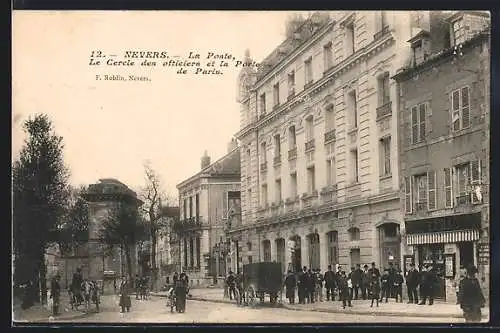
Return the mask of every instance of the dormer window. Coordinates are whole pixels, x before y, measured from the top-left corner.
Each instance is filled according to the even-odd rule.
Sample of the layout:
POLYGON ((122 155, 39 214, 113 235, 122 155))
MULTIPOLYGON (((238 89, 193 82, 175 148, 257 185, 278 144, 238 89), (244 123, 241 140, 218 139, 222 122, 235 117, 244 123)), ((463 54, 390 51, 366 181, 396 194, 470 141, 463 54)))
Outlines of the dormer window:
POLYGON ((408 41, 411 45, 412 51, 412 62, 413 66, 418 66, 426 60, 429 53, 429 45, 430 47, 429 38, 429 34, 427 31, 419 29, 419 31, 408 41))
POLYGON ((454 14, 447 19, 450 24, 451 46, 456 46, 463 43, 490 26, 490 17, 488 13, 476 11, 459 11, 454 14))
POLYGON ((465 28, 463 19, 460 19, 452 23, 453 37, 453 45, 457 45, 462 44, 465 40, 465 28))

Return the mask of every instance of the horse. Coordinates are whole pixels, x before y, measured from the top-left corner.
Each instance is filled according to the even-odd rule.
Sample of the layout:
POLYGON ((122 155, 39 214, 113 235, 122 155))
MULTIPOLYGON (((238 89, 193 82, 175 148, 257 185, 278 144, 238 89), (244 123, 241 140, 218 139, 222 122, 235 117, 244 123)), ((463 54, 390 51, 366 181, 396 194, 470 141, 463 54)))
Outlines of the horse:
POLYGON ((99 289, 95 281, 89 281, 87 280, 82 283, 82 292, 87 313, 90 309, 91 303, 94 303, 96 306, 96 310, 99 311, 99 306, 100 300, 99 289))

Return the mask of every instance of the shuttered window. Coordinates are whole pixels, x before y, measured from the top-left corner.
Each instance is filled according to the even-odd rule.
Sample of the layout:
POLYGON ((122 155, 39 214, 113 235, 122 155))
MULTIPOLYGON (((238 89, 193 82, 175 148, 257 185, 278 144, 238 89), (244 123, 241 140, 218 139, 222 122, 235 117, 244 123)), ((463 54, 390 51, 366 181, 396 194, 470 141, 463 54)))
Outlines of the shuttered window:
POLYGON ((427 195, 428 205, 428 210, 435 210, 437 207, 436 185, 436 172, 434 171, 430 171, 427 175, 428 185, 427 187, 428 191, 427 195))
POLYGON ((451 94, 451 102, 452 108, 451 113, 452 121, 452 127, 453 131, 458 131, 462 129, 468 128, 470 125, 470 90, 468 86, 466 86, 459 89, 454 90, 451 94))
POLYGON ((427 130, 426 126, 427 122, 426 123, 427 111, 427 103, 422 103, 412 107, 411 112, 411 125, 412 129, 411 134, 412 138, 411 142, 414 144, 418 143, 424 140, 426 136, 427 130))
POLYGON ((444 180, 445 200, 445 208, 449 208, 453 207, 453 196, 452 175, 452 168, 445 168, 444 170, 444 174, 445 182, 444 180))
POLYGON ((470 165, 471 183, 472 187, 471 196, 471 201, 473 204, 477 204, 482 202, 482 195, 481 190, 482 192, 481 181, 481 161, 479 160, 474 160, 476 161, 471 161, 470 165))
POLYGON ((411 177, 405 177, 405 213, 411 214, 412 212, 412 186, 411 177))

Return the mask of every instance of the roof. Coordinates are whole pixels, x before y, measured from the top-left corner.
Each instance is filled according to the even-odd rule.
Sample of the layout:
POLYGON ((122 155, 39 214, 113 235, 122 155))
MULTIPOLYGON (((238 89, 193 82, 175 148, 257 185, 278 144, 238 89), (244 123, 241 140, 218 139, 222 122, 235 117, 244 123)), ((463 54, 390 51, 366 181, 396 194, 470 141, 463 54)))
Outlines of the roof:
POLYGON ((99 179, 99 183, 90 184, 87 191, 84 195, 85 200, 99 200, 97 201, 106 200, 120 200, 124 199, 126 200, 133 199, 137 202, 142 204, 142 201, 137 198, 137 194, 131 189, 126 185, 118 180, 113 178, 102 178, 104 179, 99 179))
POLYGON ((191 182, 197 179, 202 178, 218 177, 229 176, 238 176, 241 174, 240 159, 240 147, 237 147, 227 154, 192 176, 178 184, 177 187, 178 189, 191 182))
POLYGON ((413 43, 418 40, 422 38, 430 36, 430 33, 427 31, 419 28, 418 34, 417 32, 412 38, 411 38, 406 42, 410 43, 413 43))
POLYGON ((160 208, 160 212, 161 216, 168 217, 175 217, 179 216, 180 212, 180 208, 178 207, 163 206, 160 208))

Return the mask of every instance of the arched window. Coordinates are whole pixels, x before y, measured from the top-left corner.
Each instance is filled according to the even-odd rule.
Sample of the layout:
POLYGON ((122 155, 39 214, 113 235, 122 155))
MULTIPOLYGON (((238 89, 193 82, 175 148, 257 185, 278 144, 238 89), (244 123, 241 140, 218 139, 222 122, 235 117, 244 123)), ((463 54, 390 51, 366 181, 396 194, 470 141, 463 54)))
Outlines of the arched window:
POLYGON ((325 111, 325 133, 327 133, 335 129, 335 121, 334 108, 333 104, 330 104, 326 106, 325 111))
POLYGON ((271 245, 269 240, 265 240, 262 242, 263 248, 263 261, 266 262, 270 262, 271 260, 271 245))
POLYGON ((353 227, 348 230, 349 236, 350 241, 356 241, 360 240, 360 230, 358 228, 354 227, 353 227))
POLYGON ((320 267, 320 241, 319 236, 317 233, 313 233, 308 236, 309 246, 309 260, 310 268, 313 269, 319 269, 320 267))
POLYGON ((275 242, 276 242, 276 254, 277 262, 281 263, 282 264, 282 268, 284 269, 286 264, 286 248, 285 239, 281 238, 277 238, 275 242))

